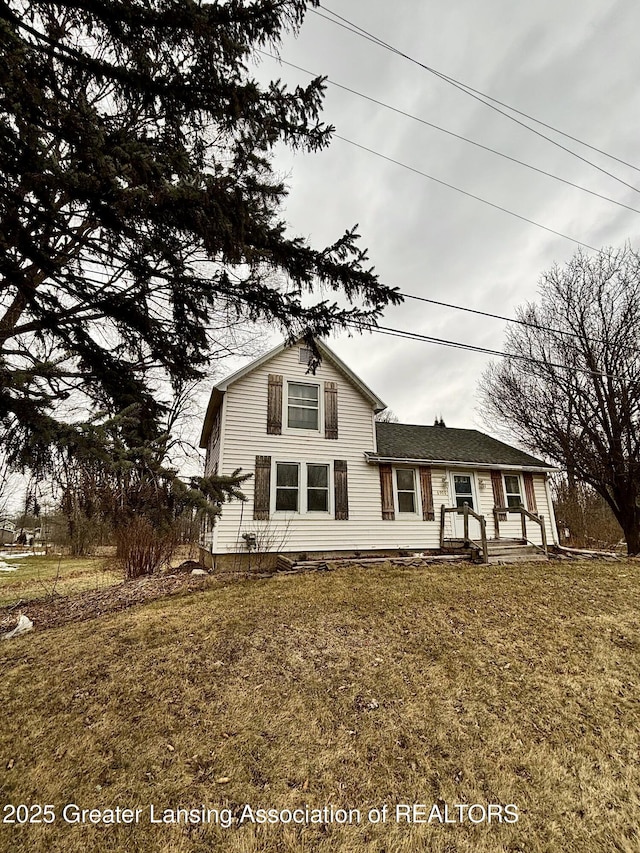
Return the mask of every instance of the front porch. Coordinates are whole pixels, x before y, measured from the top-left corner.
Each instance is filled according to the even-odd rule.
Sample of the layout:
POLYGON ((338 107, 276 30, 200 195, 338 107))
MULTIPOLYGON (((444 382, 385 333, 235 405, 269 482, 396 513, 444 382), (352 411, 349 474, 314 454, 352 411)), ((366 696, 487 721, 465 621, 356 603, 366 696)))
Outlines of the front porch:
POLYGON ((534 559, 548 559, 548 550, 544 516, 531 512, 521 505, 509 507, 493 507, 493 538, 488 537, 486 518, 471 508, 466 501, 461 506, 447 507, 443 504, 440 509, 440 551, 445 554, 466 554, 476 561, 487 564, 492 563, 523 561, 534 559), (500 523, 506 521, 510 514, 520 515, 521 538, 500 538, 500 523), (528 521, 538 526, 540 530, 540 545, 529 536, 528 521), (455 513, 456 531, 462 526, 462 536, 452 534, 452 524, 447 530, 447 516, 455 513))

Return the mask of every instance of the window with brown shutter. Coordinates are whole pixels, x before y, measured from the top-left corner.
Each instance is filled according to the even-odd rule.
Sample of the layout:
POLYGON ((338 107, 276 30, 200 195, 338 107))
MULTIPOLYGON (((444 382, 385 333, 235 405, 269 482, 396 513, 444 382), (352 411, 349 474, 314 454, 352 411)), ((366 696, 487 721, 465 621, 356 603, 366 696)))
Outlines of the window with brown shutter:
POLYGON ((431 467, 420 466, 419 471, 421 494, 423 520, 430 521, 435 520, 435 516, 433 502, 431 467))
POLYGON ((349 516, 348 501, 347 472, 347 460, 334 460, 334 477, 335 499, 335 520, 348 520, 349 516))
POLYGON ((393 496, 393 485, 392 466, 389 464, 381 463, 379 466, 381 492, 382 516, 382 520, 394 520, 395 516, 393 496))
POLYGON ((523 475, 525 494, 526 506, 529 511, 533 513, 537 513, 537 505, 535 495, 533 477, 532 472, 525 472, 523 475))
POLYGON ((325 439, 338 439, 338 412, 337 389, 337 382, 327 381, 324 384, 325 427, 325 439))
POLYGON ((269 520, 270 507, 271 456, 256 456, 255 461, 254 511, 253 518, 259 520, 269 520))
MULTIPOLYGON (((496 470, 490 471, 494 502, 494 506, 499 507, 505 507, 505 499, 501 472, 496 470)), ((499 520, 503 521, 507 519, 506 513, 499 513, 499 520)))
POLYGON ((268 381, 267 420, 267 434, 280 435, 282 431, 282 409, 283 379, 282 375, 268 374, 268 381))

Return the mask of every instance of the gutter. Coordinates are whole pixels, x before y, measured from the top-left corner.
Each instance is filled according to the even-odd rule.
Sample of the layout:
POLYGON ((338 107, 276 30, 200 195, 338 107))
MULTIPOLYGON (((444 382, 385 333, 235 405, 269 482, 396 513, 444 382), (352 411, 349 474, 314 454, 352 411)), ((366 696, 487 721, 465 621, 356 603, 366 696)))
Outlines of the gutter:
POLYGON ((559 468, 551 466, 519 465, 511 463, 481 463, 476 461, 425 459, 402 457, 385 457, 369 452, 364 453, 367 464, 378 464, 382 463, 389 464, 423 465, 447 467, 470 468, 485 470, 499 469, 538 473, 557 472, 559 468))

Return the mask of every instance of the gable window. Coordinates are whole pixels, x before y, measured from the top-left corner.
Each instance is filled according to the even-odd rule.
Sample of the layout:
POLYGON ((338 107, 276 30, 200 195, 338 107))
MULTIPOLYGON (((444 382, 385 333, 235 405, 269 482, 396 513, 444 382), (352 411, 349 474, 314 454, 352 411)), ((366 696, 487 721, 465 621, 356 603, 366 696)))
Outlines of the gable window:
POLYGON ((329 512, 329 465, 307 464, 307 512, 329 512))
POLYGON ((319 386, 314 384, 308 384, 288 382, 288 417, 287 424, 289 428, 319 431, 319 386))
POLYGON ((508 475, 504 474, 504 479, 506 499, 506 505, 509 507, 518 507, 523 504, 520 486, 520 478, 516 475, 508 475))
POLYGON ((276 511, 280 511, 299 512, 299 465, 295 463, 277 463, 276 468, 276 502, 275 507, 276 511))
POLYGON ((416 513, 416 495, 414 470, 410 469, 398 468, 396 472, 397 504, 399 513, 416 513))

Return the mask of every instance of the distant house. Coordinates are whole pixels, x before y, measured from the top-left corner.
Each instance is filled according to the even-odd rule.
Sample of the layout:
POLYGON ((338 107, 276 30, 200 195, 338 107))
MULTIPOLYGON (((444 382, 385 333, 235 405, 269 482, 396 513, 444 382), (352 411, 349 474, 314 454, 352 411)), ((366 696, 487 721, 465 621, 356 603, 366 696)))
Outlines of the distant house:
POLYGON ((4 520, 0 522, 0 545, 11 544, 15 541, 15 525, 10 520, 4 520))
POLYGON ((319 554, 365 552, 432 551, 481 541, 483 525, 487 539, 521 539, 524 519, 527 539, 537 545, 558 543, 547 477, 554 468, 530 455, 475 430, 376 422, 375 417, 386 406, 326 344, 317 342, 323 360, 314 373, 309 370, 310 351, 301 343, 291 346, 280 345, 213 387, 201 438, 201 447, 206 449, 205 474, 231 474, 237 467, 255 475, 242 486, 249 502, 226 504, 216 526, 204 530, 203 545, 213 558, 231 553, 268 552, 319 554))

